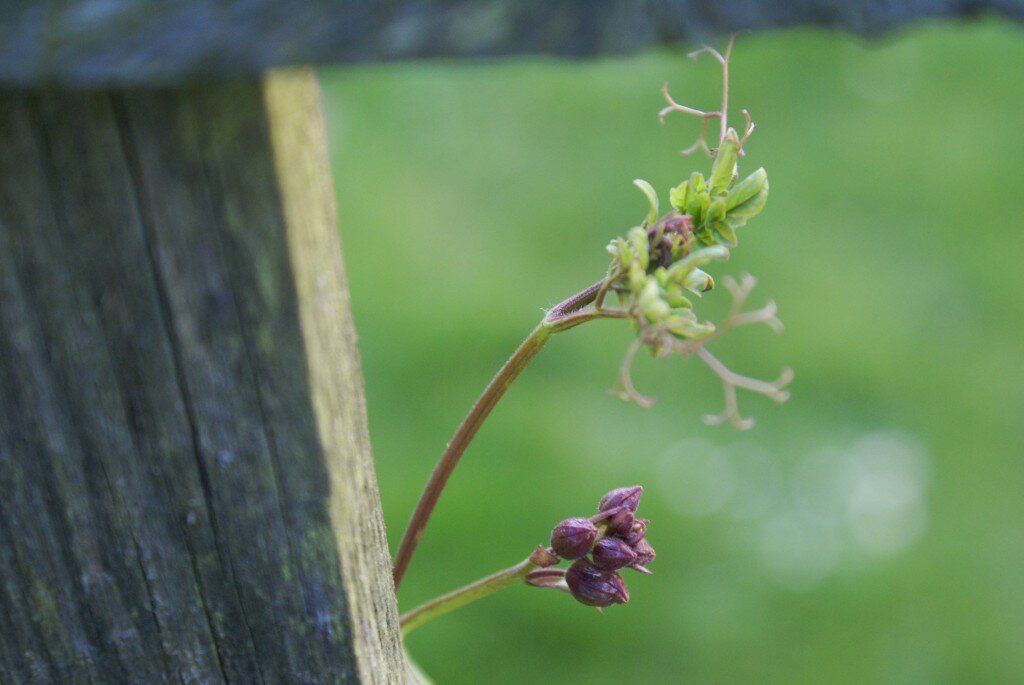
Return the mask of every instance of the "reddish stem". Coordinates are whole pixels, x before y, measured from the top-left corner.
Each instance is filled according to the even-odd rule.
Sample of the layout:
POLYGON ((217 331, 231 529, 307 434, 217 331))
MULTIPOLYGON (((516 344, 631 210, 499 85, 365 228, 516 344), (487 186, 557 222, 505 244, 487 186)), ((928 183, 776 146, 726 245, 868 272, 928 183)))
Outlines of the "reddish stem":
POLYGON ((622 314, 614 310, 581 310, 593 303, 604 281, 599 281, 562 302, 552 309, 509 358, 486 387, 460 424, 435 466, 412 514, 395 556, 393 571, 394 585, 398 588, 414 553, 430 516, 448 480, 462 455, 491 411, 509 387, 554 333, 563 331, 595 318, 620 318, 622 314))

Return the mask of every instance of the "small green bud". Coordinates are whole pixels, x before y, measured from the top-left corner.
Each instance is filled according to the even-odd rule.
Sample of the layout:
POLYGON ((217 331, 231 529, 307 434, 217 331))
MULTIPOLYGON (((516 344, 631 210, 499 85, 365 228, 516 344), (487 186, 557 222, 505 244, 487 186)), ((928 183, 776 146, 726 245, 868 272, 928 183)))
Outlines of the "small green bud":
POLYGON ((633 254, 625 240, 621 238, 617 238, 608 245, 607 250, 612 256, 617 257, 619 268, 624 270, 627 269, 633 258, 633 254))
POLYGON ((660 299, 650 299, 640 306, 641 311, 647 319, 649 323, 656 324, 660 323, 669 318, 671 314, 671 310, 667 303, 660 299))
POLYGON ((629 266, 633 261, 634 256, 631 250, 625 242, 620 239, 620 244, 621 248, 618 254, 619 256, 619 268, 624 270, 629 268, 629 266))
POLYGON ((659 323, 669 317, 670 313, 670 306, 661 298, 659 286, 654 279, 649 279, 638 297, 637 302, 638 308, 651 323, 659 323))
POLYGON ((663 288, 668 285, 668 273, 666 268, 660 265, 652 274, 659 287, 663 288))
POLYGON ((645 270, 638 261, 633 261, 628 268, 628 272, 627 276, 628 282, 628 286, 631 292, 638 293, 643 289, 647 282, 647 276, 645 270))
POLYGON ((691 301, 683 294, 682 290, 678 285, 670 283, 666 290, 665 300, 671 308, 675 309, 682 308, 689 309, 693 306, 691 301))
POLYGON ((686 277, 683 286, 695 293, 700 293, 710 291, 714 286, 714 280, 709 274, 698 268, 694 268, 686 277))
POLYGON ((654 188, 646 181, 642 179, 634 179, 633 183, 645 196, 649 205, 649 210, 647 218, 644 223, 645 227, 653 223, 657 220, 659 213, 659 198, 654 188))
POLYGON ((627 239, 635 260, 640 262, 641 267, 646 271, 649 264, 649 244, 646 230, 642 227, 634 227, 627 233, 627 239))
POLYGON ((709 189, 712 194, 723 193, 732 182, 735 174, 737 159, 740 147, 738 135, 735 129, 729 128, 718 149, 709 180, 709 189))

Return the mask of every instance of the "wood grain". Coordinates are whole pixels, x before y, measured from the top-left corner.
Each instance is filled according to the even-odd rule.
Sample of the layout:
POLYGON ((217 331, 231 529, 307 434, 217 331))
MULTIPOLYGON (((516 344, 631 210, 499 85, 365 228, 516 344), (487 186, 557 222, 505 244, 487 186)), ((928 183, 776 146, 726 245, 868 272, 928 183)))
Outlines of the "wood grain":
POLYGON ((404 670, 365 419, 361 380, 338 243, 315 81, 308 72, 296 72, 214 86, 85 93, 34 91, 0 93, 0 626, 0 682, 394 683, 404 670))

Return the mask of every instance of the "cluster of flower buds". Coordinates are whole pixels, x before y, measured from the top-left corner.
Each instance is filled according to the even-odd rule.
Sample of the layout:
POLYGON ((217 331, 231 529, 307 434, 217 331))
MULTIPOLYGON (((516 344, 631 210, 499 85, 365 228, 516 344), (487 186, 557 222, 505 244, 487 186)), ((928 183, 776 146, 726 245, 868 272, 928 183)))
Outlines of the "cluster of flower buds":
POLYGON ((566 571, 542 568, 527 576, 527 581, 533 585, 565 589, 581 603, 599 608, 627 602, 629 597, 624 581, 618 571, 627 567, 643 573, 651 573, 646 567, 656 556, 645 537, 648 520, 635 518, 635 514, 643 487, 633 486, 614 490, 606 494, 600 501, 597 514, 588 518, 569 518, 557 524, 552 531, 550 549, 537 551, 535 562, 542 566, 554 565, 559 558, 574 561, 566 571))
POLYGON ((613 257, 608 276, 608 283, 629 305, 640 328, 657 327, 660 331, 685 340, 699 339, 714 330, 714 325, 697 320, 686 292, 698 295, 714 287, 714 279, 700 268, 712 260, 729 258, 728 246, 736 246, 736 230, 761 211, 767 201, 768 187, 767 177, 763 167, 736 184, 736 163, 740 152, 741 142, 735 130, 730 128, 719 148, 709 178, 697 171, 669 192, 673 211, 660 218, 657 192, 642 179, 634 182, 647 197, 650 209, 645 221, 608 245, 608 251, 613 257))

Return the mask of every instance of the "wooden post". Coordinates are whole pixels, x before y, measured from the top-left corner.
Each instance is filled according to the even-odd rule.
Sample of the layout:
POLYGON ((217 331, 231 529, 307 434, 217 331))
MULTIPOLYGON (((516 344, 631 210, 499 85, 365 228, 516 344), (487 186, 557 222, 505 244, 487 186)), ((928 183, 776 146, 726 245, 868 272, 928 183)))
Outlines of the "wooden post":
POLYGON ((309 70, 214 85, 76 93, 52 91, 0 91, 0 683, 254 683, 401 682, 404 671, 387 552, 367 434, 361 378, 339 247, 317 87, 309 70))

